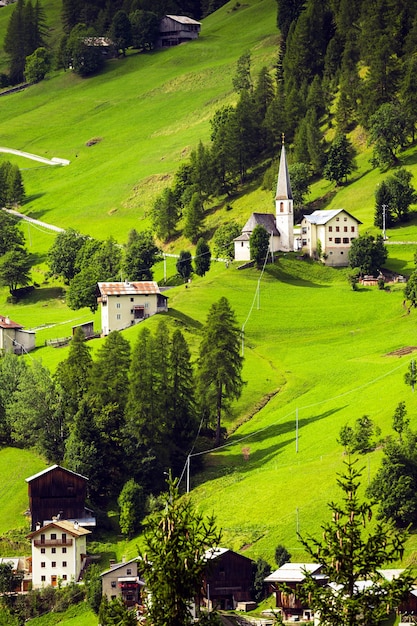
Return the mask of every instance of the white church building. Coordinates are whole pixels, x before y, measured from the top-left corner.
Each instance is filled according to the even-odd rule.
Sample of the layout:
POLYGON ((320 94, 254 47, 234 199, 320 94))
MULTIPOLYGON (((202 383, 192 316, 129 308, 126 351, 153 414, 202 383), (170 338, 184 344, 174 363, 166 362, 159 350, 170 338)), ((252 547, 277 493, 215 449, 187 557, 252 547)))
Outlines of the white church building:
POLYGON ((234 239, 235 261, 250 261, 250 238, 255 226, 260 225, 264 226, 270 235, 270 249, 272 253, 279 251, 284 252, 294 251, 294 226, 293 199, 286 157, 285 146, 283 142, 281 153, 275 200, 276 213, 253 213, 244 226, 240 235, 234 239))

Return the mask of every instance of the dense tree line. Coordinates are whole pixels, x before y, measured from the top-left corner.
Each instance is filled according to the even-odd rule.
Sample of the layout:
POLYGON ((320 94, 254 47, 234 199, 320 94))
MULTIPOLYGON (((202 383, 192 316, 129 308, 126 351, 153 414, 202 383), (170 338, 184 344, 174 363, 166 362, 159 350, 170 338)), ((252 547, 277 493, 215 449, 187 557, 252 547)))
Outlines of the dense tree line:
POLYGON ((239 397, 242 386, 239 330, 228 301, 222 297, 219 302, 213 304, 202 332, 202 340, 197 369, 193 367, 190 350, 182 333, 177 328, 171 335, 165 322, 161 320, 153 334, 146 326, 141 329, 133 348, 119 331, 111 332, 97 351, 94 360, 81 328, 77 329, 71 342, 67 358, 59 364, 53 377, 39 361, 28 363, 11 354, 6 354, 0 360, 0 444, 34 448, 52 462, 62 462, 71 469, 89 477, 90 497, 97 503, 105 503, 120 496, 123 529, 128 535, 137 528, 138 520, 129 508, 133 493, 137 495, 138 486, 144 497, 162 489, 165 482, 164 472, 171 471, 178 476, 200 428, 220 442, 223 415, 233 399, 239 397), (133 480, 129 487, 124 483, 133 480))
POLYGON ((4 42, 4 50, 9 56, 9 70, 8 81, 13 85, 24 81, 26 58, 34 53, 38 48, 45 47, 47 36, 47 31, 45 11, 39 0, 32 2, 32 0, 17 0, 8 24, 4 42))

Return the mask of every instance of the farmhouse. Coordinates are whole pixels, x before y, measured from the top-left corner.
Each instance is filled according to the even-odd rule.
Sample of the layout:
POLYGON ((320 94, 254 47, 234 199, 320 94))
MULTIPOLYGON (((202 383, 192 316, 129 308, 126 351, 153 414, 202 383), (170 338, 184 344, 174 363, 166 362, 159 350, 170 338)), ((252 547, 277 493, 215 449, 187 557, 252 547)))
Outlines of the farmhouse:
POLYGON ((95 519, 91 511, 85 507, 88 478, 58 465, 54 465, 26 479, 28 485, 29 507, 31 515, 31 531, 35 530, 38 525, 43 526, 55 519, 74 521, 78 522, 79 526, 95 527, 95 519))
POLYGON ((120 563, 110 563, 110 569, 101 573, 102 585, 102 593, 106 596, 109 601, 120 597, 127 606, 133 606, 140 603, 140 590, 144 587, 145 583, 139 578, 137 557, 128 561, 124 561, 120 563))
POLYGON ((249 261, 251 257, 250 254, 250 237, 256 225, 260 224, 265 227, 270 236, 270 253, 281 251, 286 252, 294 250, 294 230, 293 199, 284 143, 283 142, 281 152, 277 184, 275 200, 275 215, 272 213, 253 213, 242 229, 241 235, 234 239, 235 260, 240 261, 249 261))
POLYGON ((5 352, 12 352, 16 354, 21 354, 29 352, 35 348, 35 332, 24 330, 22 325, 12 321, 8 316, 0 316, 0 353, 5 352))
POLYGON ((310 215, 305 215, 301 223, 302 250, 311 257, 316 258, 321 258, 326 265, 335 266, 348 266, 348 255, 352 240, 358 237, 360 221, 342 208, 335 210, 319 210, 314 212, 310 215))
POLYGON ((201 27, 201 23, 191 18, 185 16, 167 15, 161 19, 159 30, 159 36, 157 42, 157 47, 168 47, 191 41, 198 38, 201 27))
POLYGON ((55 520, 43 526, 39 525, 28 537, 31 541, 32 547, 32 587, 35 589, 50 585, 55 587, 59 584, 65 585, 72 581, 78 582, 87 562, 86 543, 86 536, 91 532, 83 528, 76 522, 55 520))
POLYGON ((297 597, 297 591, 305 579, 305 572, 309 572, 318 582, 324 586, 327 582, 327 578, 321 574, 322 564, 298 563, 286 563, 265 578, 265 582, 269 583, 271 590, 275 593, 276 601, 276 606, 280 611, 284 620, 298 621, 303 620, 310 620, 313 616, 313 611, 297 597))
POLYGON ((200 600, 209 610, 213 608, 228 610, 238 609, 243 610, 254 608, 256 604, 252 601, 251 592, 253 573, 253 564, 252 560, 229 549, 217 547, 207 550, 205 556, 207 563, 200 600))
POLYGON ((113 330, 121 330, 137 323, 157 313, 168 311, 167 301, 167 297, 161 294, 158 284, 154 281, 141 281, 139 282, 108 282, 98 283, 98 290, 99 294, 98 301, 101 306, 101 315, 102 335, 106 336, 113 330))

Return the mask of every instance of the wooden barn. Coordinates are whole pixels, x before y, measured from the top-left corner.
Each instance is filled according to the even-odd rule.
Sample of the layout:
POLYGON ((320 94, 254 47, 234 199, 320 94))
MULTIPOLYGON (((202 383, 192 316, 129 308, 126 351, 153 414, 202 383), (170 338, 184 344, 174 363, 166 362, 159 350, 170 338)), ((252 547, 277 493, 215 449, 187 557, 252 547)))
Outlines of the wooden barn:
POLYGON ((226 548, 213 548, 206 552, 207 565, 205 570, 201 601, 203 605, 210 609, 215 608, 225 610, 239 609, 244 610, 249 607, 254 608, 255 604, 252 600, 251 592, 253 577, 253 561, 246 557, 226 548))
POLYGON ((26 479, 28 486, 29 506, 31 517, 31 530, 34 531, 39 525, 43 526, 54 519, 77 521, 80 526, 95 526, 95 519, 85 505, 88 478, 58 465, 54 465, 26 479))

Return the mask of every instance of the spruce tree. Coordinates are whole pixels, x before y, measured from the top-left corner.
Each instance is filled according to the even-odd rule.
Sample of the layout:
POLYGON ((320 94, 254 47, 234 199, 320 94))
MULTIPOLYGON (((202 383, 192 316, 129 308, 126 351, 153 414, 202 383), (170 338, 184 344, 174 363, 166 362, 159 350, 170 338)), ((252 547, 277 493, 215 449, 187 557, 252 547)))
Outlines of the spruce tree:
POLYGON ((378 626, 394 611, 412 588, 413 576, 407 571, 391 580, 384 579, 379 570, 387 564, 402 558, 406 539, 406 535, 384 523, 378 522, 370 529, 365 528, 372 516, 372 506, 365 501, 361 502, 358 491, 360 484, 361 471, 356 469, 355 462, 348 460, 345 472, 339 475, 337 482, 342 492, 341 502, 330 502, 331 521, 322 524, 323 537, 319 539, 310 536, 300 537, 301 543, 313 561, 322 565, 322 574, 328 577, 328 582, 333 584, 324 586, 308 573, 302 588, 302 597, 308 600, 308 605, 315 611, 320 612, 320 622, 329 626, 378 626), (361 585, 361 581, 370 581, 372 585, 361 585))
POLYGON ((201 237, 197 243, 195 257, 194 261, 195 267, 195 273, 199 276, 203 276, 209 271, 211 263, 211 253, 209 245, 206 243, 205 239, 201 237))

